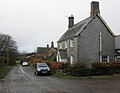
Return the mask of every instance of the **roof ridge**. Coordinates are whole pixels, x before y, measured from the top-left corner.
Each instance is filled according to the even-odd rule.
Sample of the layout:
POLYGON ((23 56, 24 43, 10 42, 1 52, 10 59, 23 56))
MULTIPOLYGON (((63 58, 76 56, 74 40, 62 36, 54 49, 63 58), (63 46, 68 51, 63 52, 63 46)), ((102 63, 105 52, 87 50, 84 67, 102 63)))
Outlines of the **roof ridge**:
POLYGON ((75 24, 73 27, 70 28, 65 32, 60 39, 58 40, 58 42, 67 39, 77 35, 80 33, 80 31, 82 31, 82 30, 80 30, 80 31, 78 29, 81 29, 83 27, 84 28, 83 26, 88 24, 89 21, 91 20, 91 17, 88 17, 83 20, 75 24), (72 33, 72 35, 68 33, 72 33), (68 36, 67 34, 69 34, 68 36), (74 30, 74 33, 73 30, 74 30), (87 23, 86 23, 87 22, 87 23), (78 32, 79 31, 79 32, 78 32), (66 36, 65 36, 66 35, 66 36))

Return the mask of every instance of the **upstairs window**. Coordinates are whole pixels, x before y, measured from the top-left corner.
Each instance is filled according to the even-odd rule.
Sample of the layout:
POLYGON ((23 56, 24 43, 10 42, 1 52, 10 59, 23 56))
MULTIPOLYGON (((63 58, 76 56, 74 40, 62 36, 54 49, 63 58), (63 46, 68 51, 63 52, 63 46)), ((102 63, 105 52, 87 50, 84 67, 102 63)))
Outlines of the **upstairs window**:
POLYGON ((70 47, 71 47, 75 46, 73 44, 73 39, 71 39, 70 42, 70 47))
POLYGON ((67 48, 67 41, 65 41, 65 48, 67 48))
POLYGON ((62 43, 59 43, 59 48, 62 49, 62 43))

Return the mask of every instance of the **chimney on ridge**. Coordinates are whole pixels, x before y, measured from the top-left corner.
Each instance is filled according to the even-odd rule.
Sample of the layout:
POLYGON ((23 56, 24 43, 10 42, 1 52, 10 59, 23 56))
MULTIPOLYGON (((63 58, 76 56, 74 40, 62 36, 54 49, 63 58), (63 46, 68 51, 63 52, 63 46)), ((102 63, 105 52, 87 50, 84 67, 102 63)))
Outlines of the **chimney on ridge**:
POLYGON ((95 16, 97 13, 100 14, 99 6, 99 2, 95 1, 92 1, 91 4, 91 11, 90 15, 93 16, 95 16))
POLYGON ((54 48, 54 42, 52 40, 51 44, 51 48, 54 48))
POLYGON ((49 48, 49 44, 47 44, 47 48, 49 48))
POLYGON ((68 16, 68 20, 69 24, 68 22, 68 28, 70 28, 74 26, 74 18, 72 14, 69 18, 68 16))

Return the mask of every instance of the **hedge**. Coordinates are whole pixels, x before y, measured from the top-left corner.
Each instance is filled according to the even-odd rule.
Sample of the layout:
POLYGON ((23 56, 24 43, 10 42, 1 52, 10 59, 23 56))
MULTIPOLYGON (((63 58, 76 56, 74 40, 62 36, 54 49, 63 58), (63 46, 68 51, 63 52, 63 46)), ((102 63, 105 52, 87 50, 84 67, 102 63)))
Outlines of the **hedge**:
POLYGON ((71 67, 63 69, 60 71, 60 74, 66 75, 79 76, 96 76, 107 75, 120 74, 120 63, 93 63, 91 67, 86 67, 88 66, 84 67, 86 66, 82 67, 78 67, 78 65, 76 68, 76 64, 74 68, 74 65, 71 67))

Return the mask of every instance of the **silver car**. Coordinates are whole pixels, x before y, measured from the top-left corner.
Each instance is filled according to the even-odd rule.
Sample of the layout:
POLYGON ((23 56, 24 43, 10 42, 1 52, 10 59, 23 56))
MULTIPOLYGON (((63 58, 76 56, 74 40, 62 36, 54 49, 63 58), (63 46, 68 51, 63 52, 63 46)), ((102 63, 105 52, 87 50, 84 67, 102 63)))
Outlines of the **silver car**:
POLYGON ((50 75, 51 74, 51 70, 49 66, 45 63, 37 63, 35 66, 36 70, 35 70, 34 74, 38 76, 38 75, 42 75, 45 74, 50 75))
POLYGON ((23 66, 28 66, 29 64, 29 63, 25 61, 25 62, 22 63, 23 66))

